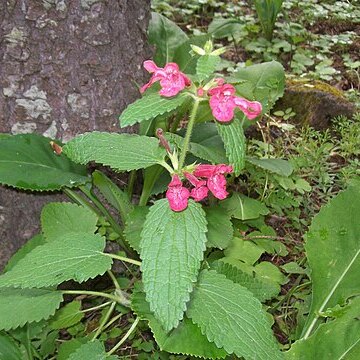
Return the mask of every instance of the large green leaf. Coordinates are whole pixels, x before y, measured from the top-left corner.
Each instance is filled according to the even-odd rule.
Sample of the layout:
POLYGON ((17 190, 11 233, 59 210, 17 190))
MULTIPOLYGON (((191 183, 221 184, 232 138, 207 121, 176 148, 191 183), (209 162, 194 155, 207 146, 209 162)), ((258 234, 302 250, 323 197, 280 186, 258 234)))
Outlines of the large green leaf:
POLYGON ((215 72, 217 66, 220 61, 220 56, 214 55, 204 55, 199 58, 197 62, 196 72, 200 81, 202 81, 206 79, 215 72))
POLYGON ((165 158, 166 150, 160 147, 157 139, 145 136, 132 135, 128 134, 102 133, 98 131, 81 135, 68 142, 63 149, 64 153, 75 162, 86 164, 91 161, 94 161, 109 166, 118 171, 128 171, 147 167, 160 162, 165 158))
POLYGON ((325 359, 338 360, 355 360, 360 358, 360 323, 359 319, 360 313, 360 296, 351 300, 350 304, 343 309, 341 315, 335 319, 319 326, 313 335, 305 340, 296 341, 291 348, 286 354, 286 359, 293 360, 325 359))
POLYGON ((217 122, 217 128, 220 135, 223 141, 225 148, 227 157, 230 165, 232 165, 234 169, 234 173, 238 176, 241 172, 244 167, 245 163, 245 158, 246 146, 244 133, 242 125, 239 119, 235 118, 229 123, 223 123, 217 122))
POLYGON ((54 153, 50 145, 50 139, 36 134, 26 134, 24 135, 16 135, 0 139, 0 183, 21 189, 41 191, 58 190, 64 187, 75 187, 86 183, 88 180, 85 167, 75 164, 62 154, 58 155, 54 153))
POLYGON ((226 38, 231 36, 235 38, 240 35, 244 34, 245 28, 244 24, 240 20, 232 18, 233 19, 228 19, 217 17, 219 18, 214 18, 214 20, 209 24, 208 31, 212 36, 213 38, 217 39, 226 38))
POLYGON ((193 284, 196 280, 206 243, 206 223, 205 214, 200 205, 190 200, 187 209, 181 212, 175 212, 170 209, 167 199, 163 199, 158 201, 151 207, 146 219, 141 236, 142 238, 140 245, 141 251, 143 280, 146 297, 151 309, 164 328, 168 331, 177 326, 183 315, 193 284))
POLYGON ((226 353, 223 349, 219 349, 214 343, 210 343, 207 339, 201 332, 199 327, 186 317, 181 321, 177 328, 169 333, 165 332, 160 323, 154 316, 150 310, 149 304, 145 299, 145 293, 137 289, 132 296, 131 306, 135 313, 142 319, 147 320, 152 331, 155 339, 161 350, 178 354, 183 354, 214 359, 226 357, 226 353))
POLYGON ((134 209, 134 207, 130 200, 128 195, 124 192, 113 182, 105 175, 101 172, 96 170, 92 174, 94 184, 109 203, 111 205, 119 212, 122 219, 124 222, 128 217, 129 213, 134 209))
POLYGON ((104 345, 101 341, 97 340, 95 340, 82 345, 73 353, 68 357, 68 360, 86 360, 84 359, 93 360, 112 360, 119 359, 115 356, 109 356, 106 354, 104 345))
POLYGON ((128 106, 122 113, 119 118, 121 126, 122 127, 130 126, 144 121, 152 119, 160 115, 171 112, 182 105, 185 101, 188 98, 186 94, 180 94, 174 97, 169 98, 160 96, 158 93, 147 95, 137 100, 133 103, 128 106))
POLYGON ((313 290, 311 307, 307 323, 303 331, 304 337, 307 338, 315 328, 320 313, 327 309, 343 303, 347 298, 356 294, 360 294, 360 224, 358 217, 360 210, 360 193, 359 182, 338 195, 320 210, 319 214, 315 216, 306 237, 306 243, 305 247, 311 272, 312 286, 313 290))
POLYGON ((270 212, 265 205, 259 201, 255 199, 250 198, 242 194, 234 193, 231 197, 222 202, 221 203, 221 207, 225 208, 233 217, 242 220, 255 219, 262 215, 266 215, 270 212))
POLYGON ((263 114, 269 111, 277 100, 283 95, 285 86, 285 75, 283 66, 280 63, 274 61, 258 64, 239 69, 235 74, 235 77, 230 80, 236 83, 237 92, 249 100, 255 100, 261 102, 263 107, 263 114))
POLYGON ((226 248, 229 244, 233 237, 233 226, 231 220, 231 216, 220 207, 211 207, 206 209, 206 217, 208 225, 207 240, 207 247, 216 247, 222 249, 226 248))
POLYGON ((272 332, 270 324, 259 300, 254 297, 252 293, 245 288, 229 280, 224 276, 219 274, 214 271, 203 270, 200 274, 199 280, 193 292, 191 300, 188 306, 187 314, 201 329, 202 333, 206 335, 209 340, 215 343, 218 347, 222 347, 229 353, 233 353, 238 356, 247 359, 268 360, 283 359, 272 332))
POLYGON ((246 161, 254 165, 263 169, 279 175, 287 177, 290 176, 293 171, 293 168, 290 162, 287 161, 282 159, 260 159, 248 157, 247 156, 246 161))
POLYGON ((264 281, 253 273, 249 274, 241 270, 237 267, 219 260, 212 263, 210 267, 220 274, 225 275, 228 279, 245 287, 254 294, 254 296, 262 302, 270 299, 278 295, 279 290, 278 287, 273 285, 272 282, 264 281))
POLYGON ((4 333, 0 333, 0 359, 3 360, 23 360, 23 357, 18 345, 12 338, 4 333))
POLYGON ((79 323, 85 315, 81 310, 81 301, 75 300, 67 304, 57 311, 55 315, 49 323, 50 329, 60 329, 67 328, 79 323))
POLYGON ((0 329, 7 330, 23 326, 25 323, 39 321, 47 318, 54 314, 56 310, 60 305, 63 300, 62 292, 43 289, 16 289, 8 287, 9 288, 0 288, 0 329))
POLYGON ((68 280, 74 280, 78 282, 82 282, 94 277, 102 274, 111 267, 112 262, 111 258, 102 253, 105 246, 105 239, 98 234, 76 233, 68 233, 63 236, 57 238, 57 241, 52 241, 37 247, 15 265, 11 270, 0 276, 0 287, 19 287, 23 288, 44 287, 56 285, 68 280))
POLYGON ((158 66, 164 66, 167 62, 175 61, 174 56, 175 50, 183 43, 188 39, 188 36, 173 22, 162 15, 154 12, 153 11, 151 20, 149 23, 148 34, 149 42, 156 46, 156 52, 154 56, 154 60, 158 66))
POLYGON ((53 241, 58 239, 58 237, 62 237, 65 233, 71 233, 76 232, 93 234, 97 229, 96 225, 98 219, 96 215, 87 208, 69 202, 57 203, 48 203, 42 210, 41 219, 42 231, 47 241, 53 241))

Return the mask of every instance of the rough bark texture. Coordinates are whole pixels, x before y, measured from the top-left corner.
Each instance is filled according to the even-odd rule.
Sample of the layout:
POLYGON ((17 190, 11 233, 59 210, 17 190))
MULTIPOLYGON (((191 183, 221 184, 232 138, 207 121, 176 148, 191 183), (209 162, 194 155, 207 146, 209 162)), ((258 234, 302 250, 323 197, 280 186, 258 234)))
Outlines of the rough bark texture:
MULTIPOLYGON (((146 41, 146 30, 150 15, 150 0, 9 0, 0 2, 0 132, 21 133, 36 132, 65 141, 80 133, 93 130, 119 131, 117 117, 125 107, 139 96, 135 83, 143 83, 144 73, 141 67, 143 60, 150 57, 151 53, 146 41)), ((42 205, 49 200, 49 196, 29 196, 12 190, 1 188, 0 193, 0 269, 10 254, 38 230, 38 218, 42 205)))

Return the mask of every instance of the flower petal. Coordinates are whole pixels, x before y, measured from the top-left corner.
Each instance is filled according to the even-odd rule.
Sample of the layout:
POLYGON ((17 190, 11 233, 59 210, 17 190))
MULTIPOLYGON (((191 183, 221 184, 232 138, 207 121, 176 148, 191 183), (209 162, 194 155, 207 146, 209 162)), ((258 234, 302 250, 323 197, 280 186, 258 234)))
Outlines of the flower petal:
POLYGON ((228 193, 226 190, 226 179, 224 175, 222 174, 216 174, 208 179, 207 184, 208 187, 215 197, 221 200, 225 199, 228 195, 228 193))
POLYGON ((246 116, 247 118, 251 120, 255 118, 260 115, 262 110, 262 104, 256 101, 250 101, 240 97, 234 97, 234 102, 241 110, 246 116))

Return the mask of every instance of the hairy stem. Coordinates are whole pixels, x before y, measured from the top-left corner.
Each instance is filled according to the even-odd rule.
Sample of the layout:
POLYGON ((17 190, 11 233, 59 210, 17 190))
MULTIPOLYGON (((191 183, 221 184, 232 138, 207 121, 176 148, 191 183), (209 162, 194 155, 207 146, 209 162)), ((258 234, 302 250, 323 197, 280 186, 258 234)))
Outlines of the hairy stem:
POLYGON ((117 255, 109 253, 103 253, 106 255, 114 259, 129 263, 139 266, 141 266, 141 262, 133 259, 117 255))
POLYGON ((94 341, 101 333, 105 325, 109 319, 112 313, 113 312, 116 305, 116 302, 113 302, 109 308, 105 316, 101 322, 95 333, 92 338, 91 341, 94 341))

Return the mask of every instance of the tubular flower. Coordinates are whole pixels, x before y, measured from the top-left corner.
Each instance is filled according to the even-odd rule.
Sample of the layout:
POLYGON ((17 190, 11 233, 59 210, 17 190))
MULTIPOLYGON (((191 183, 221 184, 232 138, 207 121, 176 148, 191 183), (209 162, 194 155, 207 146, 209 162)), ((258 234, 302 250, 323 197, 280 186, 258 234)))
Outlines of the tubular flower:
POLYGON ((206 185, 206 181, 202 180, 200 180, 193 175, 193 174, 188 173, 184 173, 185 176, 190 183, 195 187, 191 189, 190 195, 194 200, 198 202, 202 200, 207 197, 208 193, 208 189, 206 185))
POLYGON ((169 183, 167 193, 166 191, 166 196, 169 202, 169 203, 171 210, 178 212, 182 211, 186 209, 188 204, 188 200, 190 196, 190 193, 188 189, 184 187, 178 175, 176 174, 172 176, 172 181, 169 183))
POLYGON ((234 111, 236 107, 240 108, 240 109, 250 120, 255 118, 262 112, 262 107, 260 103, 256 101, 250 101, 240 97, 235 96, 236 89, 230 84, 223 84, 222 78, 218 80, 218 86, 217 86, 209 90, 208 93, 210 96, 210 100, 209 102, 214 118, 221 122, 228 122, 232 120, 234 116, 234 111))
POLYGON ((191 83, 190 79, 184 74, 180 71, 178 65, 175 63, 167 63, 164 68, 159 68, 152 60, 146 60, 143 65, 146 70, 150 73, 153 74, 148 82, 140 88, 140 92, 142 93, 154 84, 155 82, 160 81, 161 89, 159 93, 162 96, 167 97, 171 97, 176 95, 186 87, 190 85, 191 83))
POLYGON ((224 174, 233 172, 233 167, 223 164, 217 165, 198 165, 194 172, 194 176, 198 177, 207 178, 207 187, 213 194, 217 198, 221 200, 226 198, 228 196, 228 192, 226 190, 226 179, 224 174))

